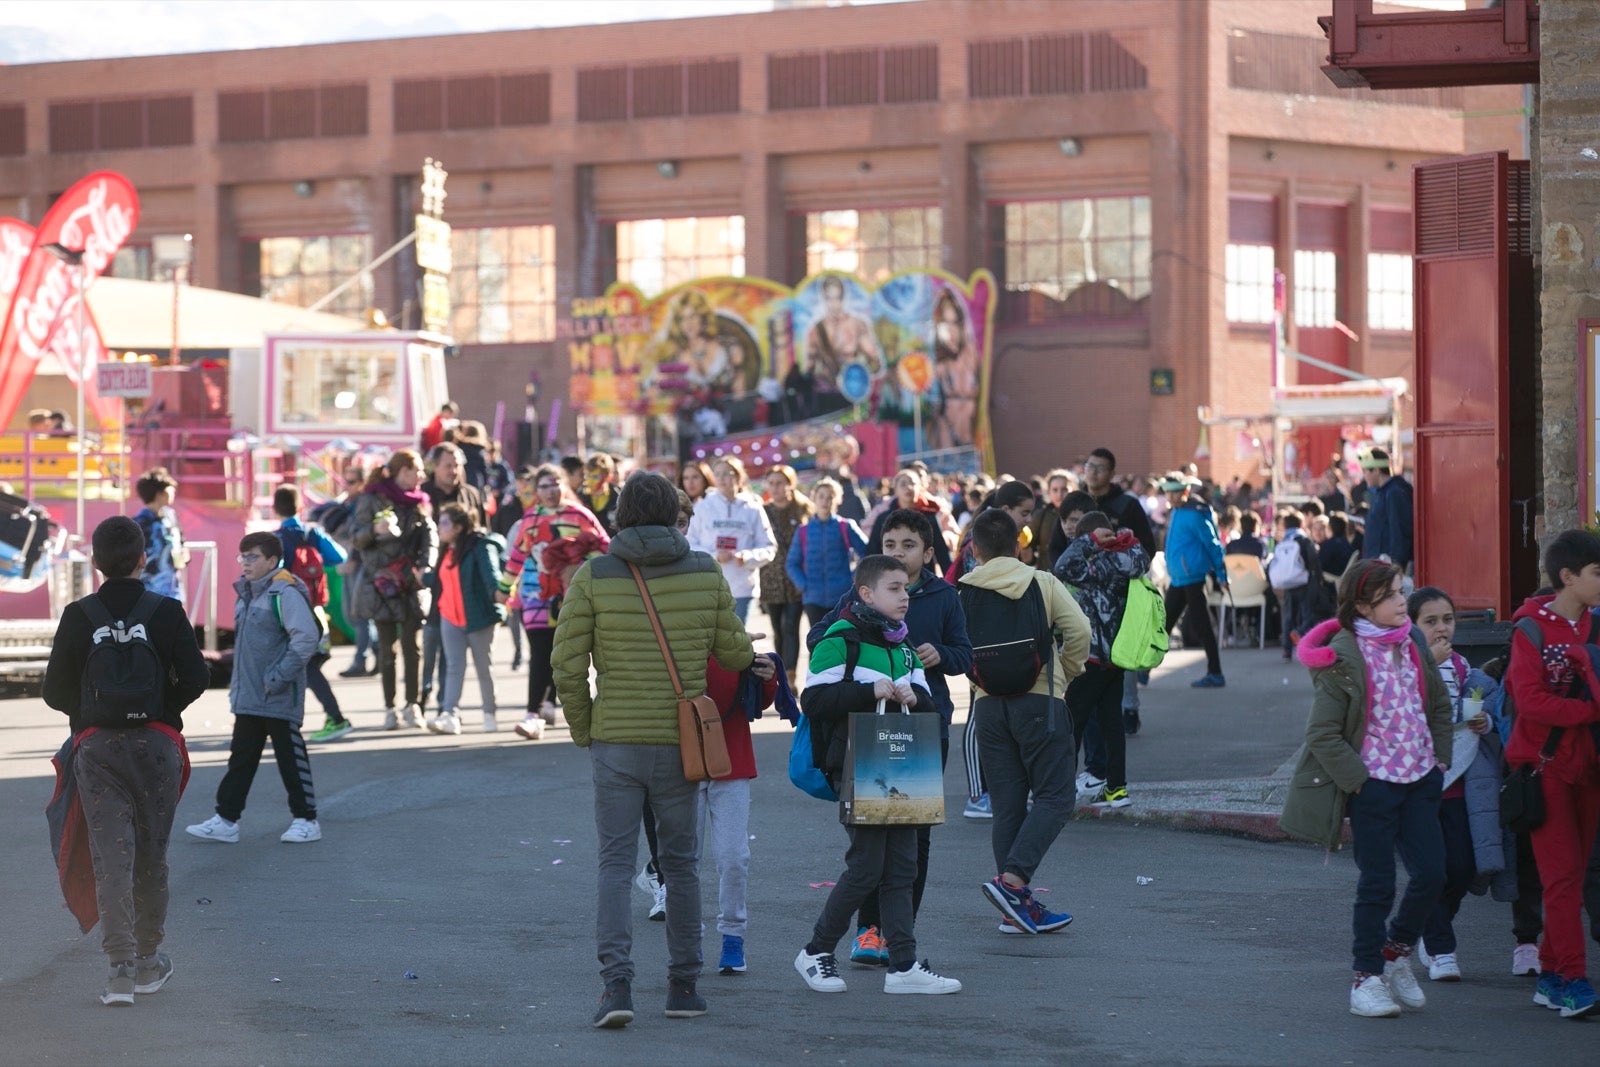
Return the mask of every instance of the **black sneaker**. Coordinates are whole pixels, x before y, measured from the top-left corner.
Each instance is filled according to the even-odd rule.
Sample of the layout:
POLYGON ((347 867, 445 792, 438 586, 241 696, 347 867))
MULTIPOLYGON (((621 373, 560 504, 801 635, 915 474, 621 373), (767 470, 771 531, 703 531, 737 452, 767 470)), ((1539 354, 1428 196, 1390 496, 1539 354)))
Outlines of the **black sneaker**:
POLYGON ((1125 736, 1133 736, 1138 733, 1140 725, 1139 709, 1122 709, 1122 717, 1125 736))
POLYGON ((633 1020, 634 1014, 631 996, 631 986, 627 979, 616 979, 609 983, 602 994, 598 1008, 593 1018, 593 1027, 598 1028, 622 1028, 633 1020))
POLYGON ((708 1009, 707 1001, 696 992, 695 981, 673 978, 669 982, 669 991, 664 1014, 669 1018, 690 1018, 704 1015, 708 1009))

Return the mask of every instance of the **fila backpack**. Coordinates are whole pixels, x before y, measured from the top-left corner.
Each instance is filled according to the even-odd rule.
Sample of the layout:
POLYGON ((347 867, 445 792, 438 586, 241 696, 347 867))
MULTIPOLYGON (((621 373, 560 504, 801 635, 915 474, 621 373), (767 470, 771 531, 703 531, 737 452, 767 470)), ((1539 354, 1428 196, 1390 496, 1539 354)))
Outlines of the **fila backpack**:
POLYGON ((88 726, 107 728, 137 728, 162 719, 167 673, 147 633, 150 620, 165 598, 145 589, 125 620, 114 620, 98 594, 83 598, 81 605, 93 629, 80 690, 79 719, 88 726))

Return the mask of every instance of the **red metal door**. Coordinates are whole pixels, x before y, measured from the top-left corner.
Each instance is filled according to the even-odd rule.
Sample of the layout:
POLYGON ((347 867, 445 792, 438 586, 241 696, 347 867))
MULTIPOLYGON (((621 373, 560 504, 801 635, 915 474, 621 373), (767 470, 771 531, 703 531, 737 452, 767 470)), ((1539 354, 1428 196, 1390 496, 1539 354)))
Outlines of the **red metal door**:
POLYGON ((1499 152, 1425 163, 1414 166, 1416 405, 1415 458, 1417 582, 1445 588, 1460 608, 1492 608, 1504 619, 1537 585, 1537 546, 1532 530, 1535 469, 1533 310, 1529 165, 1499 152))

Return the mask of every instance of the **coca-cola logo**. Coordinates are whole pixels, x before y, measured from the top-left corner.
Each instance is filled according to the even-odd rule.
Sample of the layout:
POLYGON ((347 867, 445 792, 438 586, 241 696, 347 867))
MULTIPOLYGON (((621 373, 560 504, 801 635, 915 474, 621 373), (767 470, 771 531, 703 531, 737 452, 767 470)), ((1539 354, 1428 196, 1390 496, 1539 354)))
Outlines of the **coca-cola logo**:
POLYGON ((36 231, 16 219, 0 219, 0 299, 9 291, 10 302, 0 326, 0 426, 12 419, 44 353, 52 352, 71 381, 81 382, 97 412, 94 369, 105 353, 98 328, 86 306, 79 315, 80 286, 85 288, 103 272, 137 226, 139 207, 137 194, 126 178, 113 172, 97 172, 79 181, 58 198, 36 231), (82 272, 46 249, 51 243, 82 252, 82 272))

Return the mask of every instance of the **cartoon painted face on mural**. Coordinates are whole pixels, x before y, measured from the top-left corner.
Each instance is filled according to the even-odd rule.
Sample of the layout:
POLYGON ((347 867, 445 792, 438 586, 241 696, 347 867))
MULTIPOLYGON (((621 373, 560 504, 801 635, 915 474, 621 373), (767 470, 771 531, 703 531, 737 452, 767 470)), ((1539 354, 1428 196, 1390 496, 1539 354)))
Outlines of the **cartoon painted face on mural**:
POLYGON ((812 326, 806 341, 806 363, 817 392, 823 394, 840 394, 839 375, 846 364, 857 361, 865 363, 873 377, 879 377, 884 371, 883 355, 874 335, 871 322, 849 311, 845 305, 845 287, 841 277, 830 275, 823 279, 820 286, 825 311, 821 319, 812 326))

